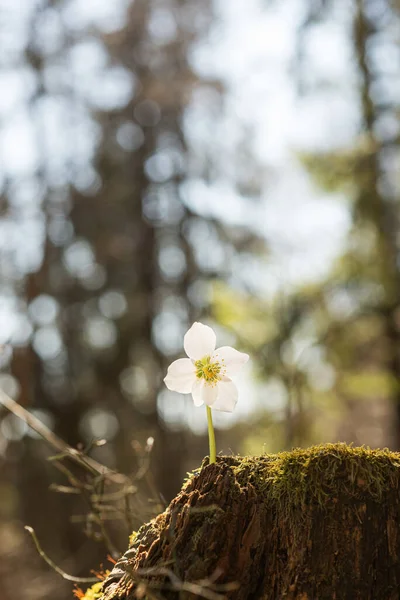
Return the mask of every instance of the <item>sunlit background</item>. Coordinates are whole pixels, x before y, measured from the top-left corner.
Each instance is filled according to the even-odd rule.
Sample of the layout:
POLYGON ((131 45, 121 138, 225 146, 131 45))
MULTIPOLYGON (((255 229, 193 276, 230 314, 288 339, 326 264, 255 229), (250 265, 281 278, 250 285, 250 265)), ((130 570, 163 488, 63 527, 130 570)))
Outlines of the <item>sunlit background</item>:
MULTIPOLYGON (((168 391, 161 381, 168 365, 182 354, 183 334, 196 319, 215 327, 220 345, 231 344, 252 356, 238 383, 241 397, 234 414, 214 413, 220 452, 257 454, 335 440, 400 449, 400 272, 399 268, 400 112, 400 3, 396 0, 71 0, 0 0, 0 387, 74 447, 105 437, 107 444, 88 451, 98 461, 125 474, 135 473, 152 437, 151 470, 133 526, 146 520, 146 493, 167 502, 178 492, 186 472, 198 466, 208 451, 205 410, 194 407, 190 397, 168 391)), ((79 495, 48 490, 51 484, 64 485, 63 475, 46 459, 55 452, 21 420, 0 407, 0 597, 9 600, 30 600, 71 599, 73 587, 42 562, 22 526, 32 524, 47 554, 68 573, 84 576, 106 559, 107 547, 78 516, 86 511, 79 495)), ((115 547, 126 549, 128 531, 118 524, 110 527, 115 547)))

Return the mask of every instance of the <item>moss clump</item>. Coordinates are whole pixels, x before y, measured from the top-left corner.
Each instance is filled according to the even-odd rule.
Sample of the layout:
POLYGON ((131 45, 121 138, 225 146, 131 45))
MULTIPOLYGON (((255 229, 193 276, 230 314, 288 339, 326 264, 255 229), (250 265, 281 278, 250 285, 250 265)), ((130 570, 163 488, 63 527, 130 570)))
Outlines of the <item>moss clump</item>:
POLYGON ((93 585, 84 592, 79 588, 74 592, 75 597, 81 600, 99 600, 102 596, 102 588, 103 582, 99 581, 93 585))
POLYGON ((201 471, 201 469, 204 465, 208 464, 208 459, 204 459, 202 467, 198 468, 196 468, 192 471, 187 473, 182 485, 182 490, 184 490, 187 485, 192 481, 194 477, 198 476, 201 471))
POLYGON ((365 447, 353 447, 343 443, 316 446, 257 457, 238 458, 237 465, 232 468, 239 483, 251 482, 268 503, 274 504, 284 518, 291 518, 295 509, 298 514, 299 507, 315 504, 327 509, 345 496, 362 500, 367 497, 379 502, 388 490, 398 486, 400 475, 400 453, 389 451, 388 449, 376 450, 365 447))
POLYGON ((133 531, 129 536, 129 547, 130 547, 134 544, 136 537, 138 533, 137 531, 133 531))
POLYGON ((98 577, 99 581, 95 583, 84 592, 80 587, 75 587, 73 594, 74 597, 80 600, 97 600, 103 597, 102 591, 103 583, 110 573, 110 570, 104 570, 102 567, 98 572, 92 571, 94 575, 98 577))

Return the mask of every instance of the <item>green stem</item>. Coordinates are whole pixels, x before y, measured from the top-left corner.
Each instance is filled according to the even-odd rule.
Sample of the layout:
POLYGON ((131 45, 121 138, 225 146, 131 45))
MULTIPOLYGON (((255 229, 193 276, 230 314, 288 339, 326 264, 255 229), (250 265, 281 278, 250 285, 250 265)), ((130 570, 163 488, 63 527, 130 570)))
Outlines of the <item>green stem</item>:
POLYGON ((213 425, 211 408, 208 406, 206 406, 207 412, 208 429, 209 439, 210 457, 209 464, 215 463, 216 461, 216 449, 215 434, 213 425))

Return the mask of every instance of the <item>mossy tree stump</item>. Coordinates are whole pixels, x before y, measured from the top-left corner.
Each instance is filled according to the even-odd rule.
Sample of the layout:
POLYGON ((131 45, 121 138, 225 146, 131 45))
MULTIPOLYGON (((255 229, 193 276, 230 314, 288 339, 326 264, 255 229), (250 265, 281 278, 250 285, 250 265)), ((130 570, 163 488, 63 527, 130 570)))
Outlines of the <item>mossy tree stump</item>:
POLYGON ((140 529, 127 552, 103 585, 102 600, 145 598, 192 598, 196 597, 275 600, 286 599, 309 600, 394 600, 400 598, 400 453, 348 447, 344 443, 257 457, 219 457, 216 464, 204 466, 188 480, 166 511, 140 529), (218 588, 218 584, 232 584, 231 588, 218 588))

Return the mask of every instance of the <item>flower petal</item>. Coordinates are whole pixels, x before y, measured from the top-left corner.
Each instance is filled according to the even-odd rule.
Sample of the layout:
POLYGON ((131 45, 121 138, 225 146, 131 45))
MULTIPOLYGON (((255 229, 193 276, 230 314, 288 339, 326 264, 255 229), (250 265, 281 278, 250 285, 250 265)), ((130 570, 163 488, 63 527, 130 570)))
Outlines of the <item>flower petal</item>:
POLYGON ((205 383, 202 390, 202 398, 204 403, 209 406, 213 406, 218 394, 218 387, 215 383, 213 384, 205 383))
POLYGON ((194 360, 198 360, 213 353, 216 345, 216 336, 212 328, 197 322, 196 321, 184 336, 184 349, 189 357, 194 360))
POLYGON ((237 402, 238 396, 238 391, 236 385, 228 378, 226 378, 218 383, 218 394, 217 398, 211 407, 214 409, 226 412, 233 412, 237 402))
POLYGON ((163 381, 170 390, 182 393, 191 393, 193 384, 196 380, 196 370, 193 362, 189 359, 178 359, 169 366, 167 374, 163 381))
POLYGON ((217 397, 218 393, 218 386, 215 384, 211 384, 207 383, 204 379, 197 379, 192 388, 192 394, 195 406, 200 406, 205 403, 210 406, 214 403, 217 397))
POLYGON ((223 374, 229 377, 234 376, 242 367, 249 359, 249 355, 244 353, 239 352, 233 348, 228 346, 227 346, 216 349, 211 358, 211 362, 218 361, 222 366, 222 370, 223 374))
POLYGON ((204 402, 202 396, 202 392, 204 385, 204 379, 196 379, 195 383, 192 385, 192 389, 191 391, 193 399, 195 406, 200 406, 204 404, 204 402))

